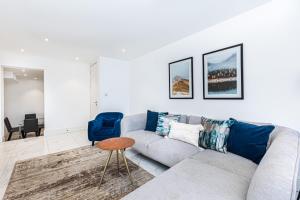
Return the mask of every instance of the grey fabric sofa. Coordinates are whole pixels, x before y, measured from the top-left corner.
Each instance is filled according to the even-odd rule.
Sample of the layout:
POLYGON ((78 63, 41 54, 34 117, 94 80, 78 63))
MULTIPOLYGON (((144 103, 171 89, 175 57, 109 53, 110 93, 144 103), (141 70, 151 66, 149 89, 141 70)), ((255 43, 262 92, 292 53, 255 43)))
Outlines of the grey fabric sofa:
MULTIPOLYGON (((123 198, 125 200, 163 200, 174 199, 191 200, 196 199, 213 200, 296 200, 297 192, 297 183, 299 167, 299 157, 300 153, 299 140, 299 133, 288 128, 276 126, 270 137, 270 143, 266 153, 259 165, 257 165, 251 161, 237 155, 230 153, 225 154, 209 150, 204 150, 186 143, 176 140, 161 137, 152 132, 144 131, 146 120, 146 114, 140 114, 124 117, 122 124, 122 136, 133 137, 136 142, 133 148, 142 154, 161 163, 170 167, 168 170, 134 191, 123 198)), ((193 116, 188 116, 185 123, 199 124, 201 117, 193 116)))

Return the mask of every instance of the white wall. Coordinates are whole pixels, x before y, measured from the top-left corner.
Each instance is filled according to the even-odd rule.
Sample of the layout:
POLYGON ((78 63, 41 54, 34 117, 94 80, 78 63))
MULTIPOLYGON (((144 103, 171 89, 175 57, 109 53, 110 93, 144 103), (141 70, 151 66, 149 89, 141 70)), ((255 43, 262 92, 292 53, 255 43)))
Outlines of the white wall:
MULTIPOLYGON (((4 71, 3 66, 2 68, 0 64, 0 120, 1 120, 5 119, 4 118, 4 71)), ((4 134, 5 133, 4 129, 4 125, 3 120, 2 122, 0 121, 0 142, 5 141, 4 134)))
POLYGON ((98 78, 99 76, 99 100, 100 112, 110 112, 114 111, 118 112, 122 112, 126 115, 129 111, 129 72, 130 74, 129 62, 105 57, 100 57, 98 61, 99 68, 98 72, 99 72, 98 78))
POLYGON ((223 118, 234 117, 242 120, 271 122, 291 127, 300 130, 300 64, 299 60, 300 52, 300 0, 274 0, 269 3, 236 17, 214 26, 157 50, 135 60, 131 63, 130 106, 131 113, 144 112, 148 109, 153 109, 178 113, 196 114, 216 118, 223 118), (239 43, 244 43, 244 84, 245 100, 203 100, 202 93, 202 54, 239 43), (168 95, 168 63, 179 59, 194 56, 194 100, 169 100, 168 95))
MULTIPOLYGON (((68 129, 79 129, 86 128, 89 117, 89 65, 87 64, 69 60, 56 60, 56 59, 40 57, 23 54, 16 54, 0 51, 0 65, 30 68, 40 68, 44 69, 44 86, 45 118, 45 135, 59 133, 68 129)), ((1 127, 4 124, 0 123, 1 127)))
POLYGON ((38 117, 44 117, 44 84, 43 80, 18 79, 17 81, 5 79, 4 86, 4 116, 9 118, 10 122, 13 127, 17 127, 20 122, 24 119, 24 115, 30 113, 36 113, 38 117))

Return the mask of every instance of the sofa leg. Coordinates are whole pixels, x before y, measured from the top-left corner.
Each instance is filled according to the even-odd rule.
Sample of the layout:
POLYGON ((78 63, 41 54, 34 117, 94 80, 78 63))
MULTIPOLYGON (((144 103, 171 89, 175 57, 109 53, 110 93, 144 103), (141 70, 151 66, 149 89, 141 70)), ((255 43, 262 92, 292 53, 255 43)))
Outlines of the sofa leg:
POLYGON ((96 141, 92 141, 92 146, 94 146, 95 142, 96 141))

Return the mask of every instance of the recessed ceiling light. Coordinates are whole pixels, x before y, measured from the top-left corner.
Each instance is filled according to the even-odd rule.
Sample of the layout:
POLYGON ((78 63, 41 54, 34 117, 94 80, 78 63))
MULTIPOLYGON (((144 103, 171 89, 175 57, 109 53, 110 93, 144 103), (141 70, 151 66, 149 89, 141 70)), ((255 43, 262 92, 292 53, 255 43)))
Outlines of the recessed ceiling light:
POLYGON ((35 77, 34 76, 34 80, 37 80, 39 78, 35 77))
POLYGON ((121 53, 126 53, 127 50, 124 48, 120 50, 123 52, 121 53))
POLYGON ((79 59, 79 57, 75 57, 75 60, 78 61, 79 59))
POLYGON ((22 69, 23 74, 26 70, 24 69, 22 69))
POLYGON ((26 51, 23 49, 24 48, 20 49, 21 53, 24 53, 26 51))
POLYGON ((27 74, 24 74, 24 77, 27 77, 27 74))
POLYGON ((48 38, 44 38, 44 41, 47 42, 50 40, 48 38))

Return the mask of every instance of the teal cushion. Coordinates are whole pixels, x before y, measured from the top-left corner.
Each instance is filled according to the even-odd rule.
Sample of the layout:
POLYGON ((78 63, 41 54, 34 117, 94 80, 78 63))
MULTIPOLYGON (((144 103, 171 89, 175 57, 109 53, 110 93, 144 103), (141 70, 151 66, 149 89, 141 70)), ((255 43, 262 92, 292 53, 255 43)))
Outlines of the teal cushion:
POLYGON ((225 153, 227 152, 227 141, 229 134, 230 130, 230 126, 233 124, 233 120, 227 120, 223 121, 210 119, 203 117, 201 119, 201 123, 204 129, 203 131, 200 131, 199 136, 199 146, 205 148, 205 149, 209 149, 225 153))

